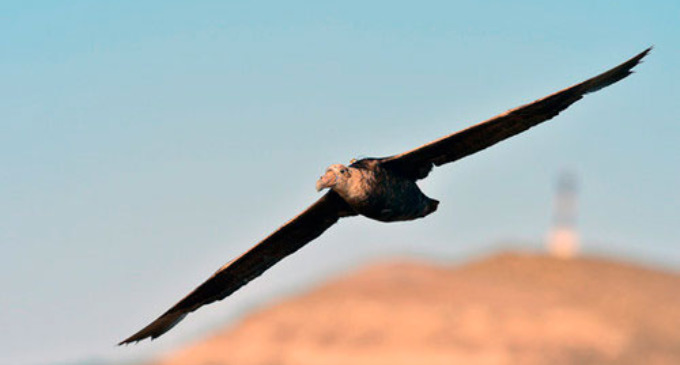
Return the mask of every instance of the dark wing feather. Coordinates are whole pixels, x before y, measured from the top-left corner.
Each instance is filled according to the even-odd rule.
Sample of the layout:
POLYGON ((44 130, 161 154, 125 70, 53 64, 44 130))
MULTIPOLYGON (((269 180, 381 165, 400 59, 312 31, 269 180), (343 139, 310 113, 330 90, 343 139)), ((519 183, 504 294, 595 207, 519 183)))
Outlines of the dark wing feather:
POLYGON ((585 95, 610 85, 626 77, 632 73, 631 69, 639 63, 650 51, 651 47, 620 65, 595 77, 531 103, 508 111, 493 118, 458 132, 439 139, 407 152, 382 159, 381 165, 410 178, 418 179, 425 178, 434 165, 438 166, 455 161, 484 149, 552 118, 585 95))
POLYGON ((119 345, 135 342, 148 338, 157 338, 172 328, 188 314, 202 306, 225 298, 284 258, 319 236, 342 217, 356 215, 349 205, 338 195, 331 190, 321 198, 313 205, 236 259, 219 269, 215 274, 153 322, 138 332, 123 341, 119 345))

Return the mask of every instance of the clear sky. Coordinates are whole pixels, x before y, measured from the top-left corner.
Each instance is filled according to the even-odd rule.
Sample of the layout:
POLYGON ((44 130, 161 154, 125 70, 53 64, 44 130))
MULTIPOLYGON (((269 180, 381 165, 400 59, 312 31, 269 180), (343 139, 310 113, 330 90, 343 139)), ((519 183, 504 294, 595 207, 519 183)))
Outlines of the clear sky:
POLYGON ((510 245, 527 249, 539 246, 549 227, 555 181, 560 170, 569 169, 580 177, 578 225, 588 252, 674 269, 680 268, 680 68, 680 1, 514 1, 322 2, 134 1, 5 1, 0 4, 0 281, 0 364, 47 364, 96 359, 135 360, 160 352, 262 305, 268 299, 306 289, 328 276, 370 261, 395 256, 428 257, 460 262, 510 245), (430 196, 442 202, 437 213, 421 221, 386 225, 356 218, 345 221, 228 300, 198 312, 160 340, 119 349, 113 345, 146 324, 220 267, 318 198, 313 185, 327 165, 360 156, 383 156, 409 149, 590 77, 627 59, 652 44, 656 47, 634 76, 587 97, 550 122, 474 156, 435 171, 420 187, 430 196))

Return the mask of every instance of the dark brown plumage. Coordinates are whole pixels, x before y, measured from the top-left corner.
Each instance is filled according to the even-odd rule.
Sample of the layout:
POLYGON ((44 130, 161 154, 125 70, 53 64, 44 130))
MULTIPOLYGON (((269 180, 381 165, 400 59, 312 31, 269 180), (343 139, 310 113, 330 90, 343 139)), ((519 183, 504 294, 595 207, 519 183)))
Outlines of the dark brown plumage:
POLYGON ((354 162, 349 166, 331 165, 317 183, 317 190, 329 188, 328 192, 313 205, 236 259, 225 265, 206 281, 149 325, 120 343, 125 344, 159 336, 171 329, 188 314, 202 306, 225 298, 278 262, 317 237, 343 217, 361 215, 384 222, 412 220, 426 216, 437 209, 438 202, 425 196, 416 185, 416 181, 427 176, 432 168, 468 156, 552 118, 585 95, 610 85, 628 76, 633 68, 650 52, 649 48, 622 64, 595 77, 531 103, 509 111, 486 121, 404 153, 384 158, 370 158, 354 162))

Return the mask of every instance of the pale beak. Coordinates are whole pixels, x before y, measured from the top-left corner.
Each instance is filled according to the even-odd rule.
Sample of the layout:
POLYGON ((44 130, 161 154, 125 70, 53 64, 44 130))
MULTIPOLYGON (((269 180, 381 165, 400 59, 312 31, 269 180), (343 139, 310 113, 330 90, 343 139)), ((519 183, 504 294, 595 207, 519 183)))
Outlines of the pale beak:
POLYGON ((331 170, 328 170, 324 175, 320 177, 316 184, 316 189, 318 192, 326 188, 332 188, 336 183, 337 177, 335 173, 331 170))

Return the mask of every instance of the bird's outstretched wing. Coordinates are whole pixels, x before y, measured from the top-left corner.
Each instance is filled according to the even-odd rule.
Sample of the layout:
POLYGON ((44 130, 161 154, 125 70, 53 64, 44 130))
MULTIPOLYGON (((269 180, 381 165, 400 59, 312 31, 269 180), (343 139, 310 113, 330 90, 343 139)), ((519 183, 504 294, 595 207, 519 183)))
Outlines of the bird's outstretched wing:
POLYGON ((533 102, 511 110, 476 125, 434 141, 407 152, 381 159, 382 166, 399 173, 403 176, 414 179, 421 179, 427 176, 433 165, 438 166, 455 161, 484 149, 552 118, 588 93, 593 92, 610 85, 626 77, 632 73, 631 69, 635 66, 651 51, 650 47, 622 64, 588 80, 533 102))
POLYGON ((148 338, 154 339, 160 336, 172 328, 188 314, 202 306, 225 298, 284 258, 319 236, 342 217, 356 215, 349 205, 338 195, 334 191, 329 191, 313 205, 236 259, 222 267, 212 276, 175 305, 146 327, 118 344, 120 345, 135 342, 148 338))

